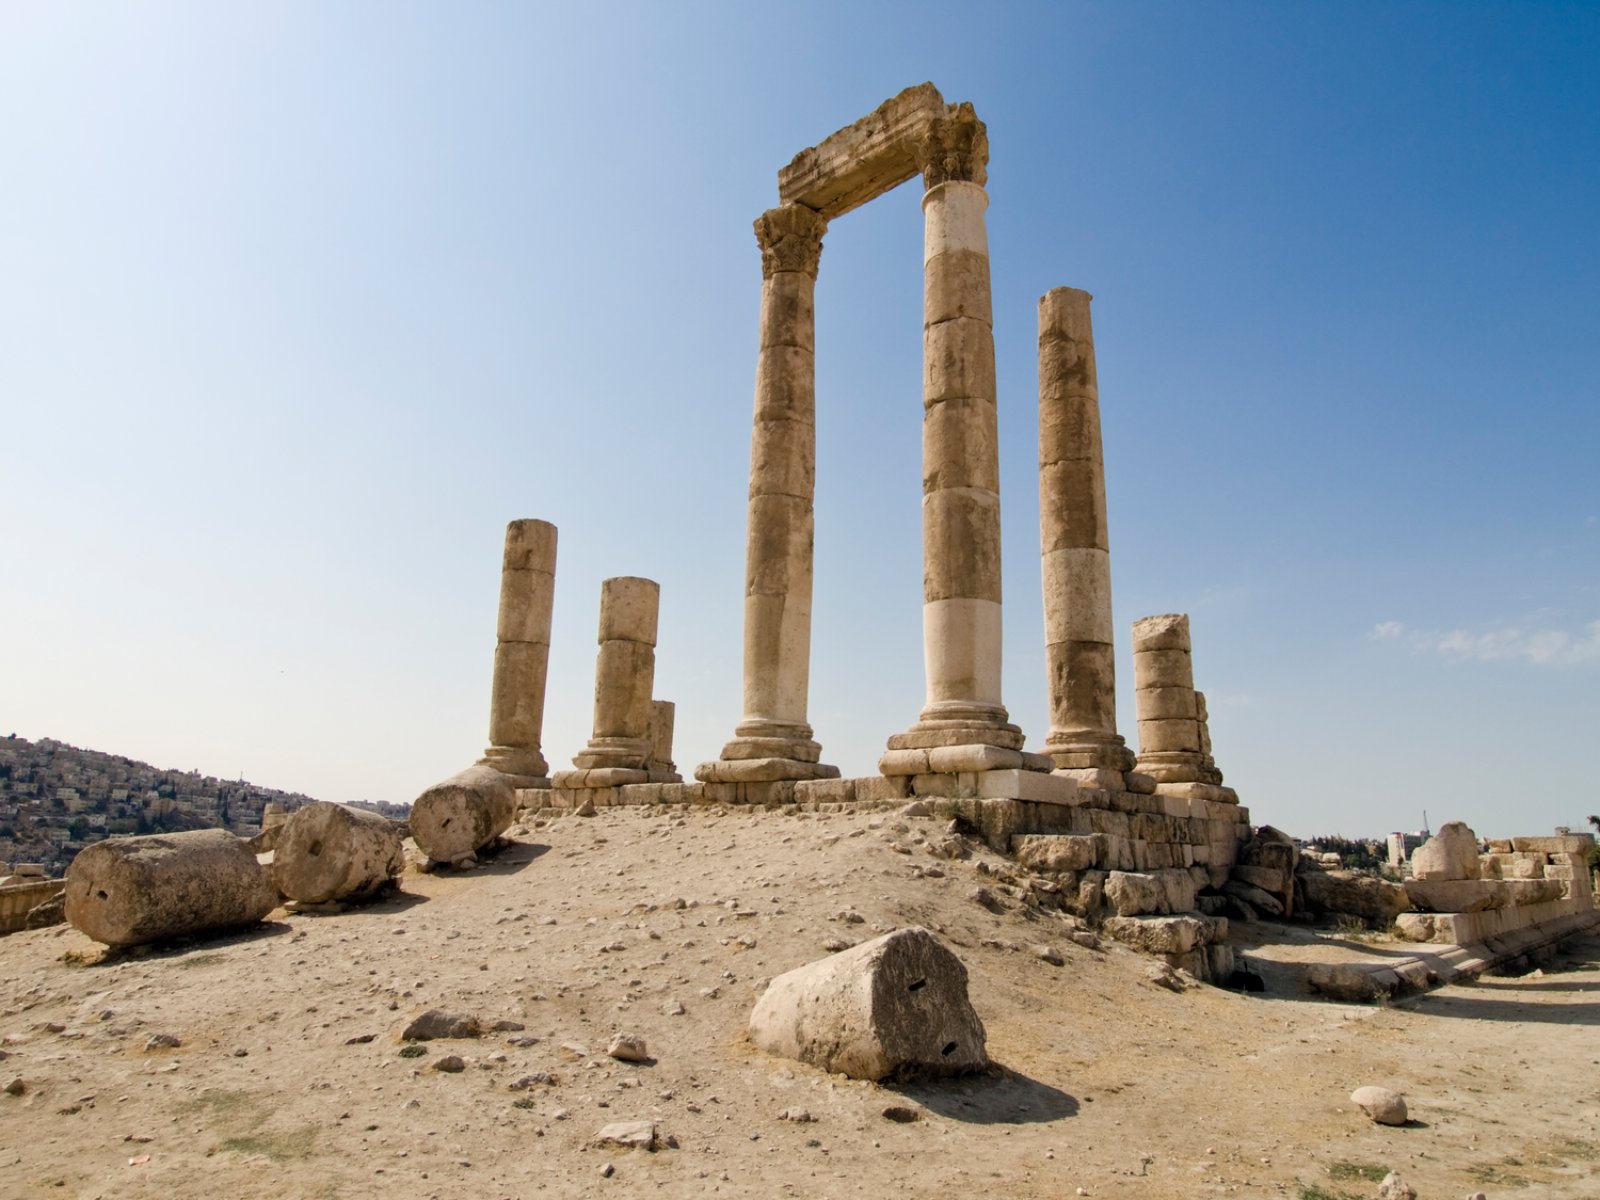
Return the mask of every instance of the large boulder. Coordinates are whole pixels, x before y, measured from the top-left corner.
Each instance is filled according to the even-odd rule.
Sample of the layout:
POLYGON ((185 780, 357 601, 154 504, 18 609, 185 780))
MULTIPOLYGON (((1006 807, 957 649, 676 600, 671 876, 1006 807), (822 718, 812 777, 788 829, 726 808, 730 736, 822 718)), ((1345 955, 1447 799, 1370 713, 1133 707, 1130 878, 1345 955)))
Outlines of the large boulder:
POLYGON ((1411 855, 1412 878, 1423 880, 1461 880, 1481 878, 1481 868, 1478 855, 1478 839, 1472 830, 1463 822, 1449 822, 1411 855))
POLYGON ((326 802, 317 802, 295 811, 281 827, 271 869, 274 882, 285 897, 305 903, 363 899, 383 890, 404 870, 405 858, 398 826, 378 813, 326 802))
POLYGON ((117 948, 253 924, 265 918, 278 904, 278 893, 247 843, 222 829, 205 830, 105 840, 88 846, 71 862, 66 873, 65 906, 67 921, 91 938, 117 948))
POLYGON ((776 977, 758 1001, 748 1023, 751 1040, 758 1048, 833 1072, 867 1080, 963 1074, 987 1067, 985 1030, 967 996, 967 971, 959 959, 925 928, 904 928, 776 977))
POLYGON ((1399 914, 1414 907, 1404 886, 1352 870, 1323 870, 1302 860, 1296 879, 1300 901, 1308 911, 1321 915, 1348 915, 1359 919, 1370 928, 1388 929, 1399 914))

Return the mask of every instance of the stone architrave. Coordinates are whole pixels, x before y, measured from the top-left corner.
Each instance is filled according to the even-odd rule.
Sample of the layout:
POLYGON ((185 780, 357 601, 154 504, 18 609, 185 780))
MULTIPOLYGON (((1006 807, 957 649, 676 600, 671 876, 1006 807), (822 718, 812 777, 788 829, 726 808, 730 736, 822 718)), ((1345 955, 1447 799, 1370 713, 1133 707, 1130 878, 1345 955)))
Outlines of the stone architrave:
POLYGON ((611 769, 644 771, 650 754, 650 732, 660 586, 652 580, 634 577, 617 577, 602 582, 596 670, 593 735, 584 750, 572 758, 578 770, 611 769))
POLYGON ((807 720, 813 571, 815 440, 814 289, 827 221, 806 205, 791 203, 767 211, 754 224, 761 252, 763 279, 748 508, 743 660, 743 717, 717 762, 701 764, 695 775, 707 783, 837 778, 838 768, 820 763, 820 747, 807 720))
MULTIPOLYGON (((915 726, 890 738, 880 769, 886 774, 910 773, 915 756, 896 752, 970 747, 972 762, 955 770, 992 770, 994 749, 1019 752, 1024 740, 1001 701, 1001 598, 998 429, 985 189, 988 148, 986 129, 966 104, 932 122, 923 144, 921 166, 925 184, 923 434, 924 652, 927 682, 926 703, 915 726)), ((1009 767, 1026 765, 1019 754, 1009 767)))
POLYGON ((1149 616, 1133 623, 1133 642, 1139 746, 1137 771, 1155 778, 1159 784, 1202 783, 1206 781, 1193 676, 1189 622, 1186 614, 1149 616))
POLYGON ((1046 293, 1039 301, 1039 441, 1042 572, 1051 727, 1044 749, 1059 770, 1087 775, 1132 770, 1135 758, 1116 729, 1114 642, 1107 515, 1097 377, 1088 292, 1062 286, 1046 293))
POLYGON ((548 765, 541 746, 553 602, 557 533, 555 526, 542 520, 526 519, 509 522, 505 538, 491 704, 490 743, 479 764, 499 770, 515 788, 549 788, 548 765))

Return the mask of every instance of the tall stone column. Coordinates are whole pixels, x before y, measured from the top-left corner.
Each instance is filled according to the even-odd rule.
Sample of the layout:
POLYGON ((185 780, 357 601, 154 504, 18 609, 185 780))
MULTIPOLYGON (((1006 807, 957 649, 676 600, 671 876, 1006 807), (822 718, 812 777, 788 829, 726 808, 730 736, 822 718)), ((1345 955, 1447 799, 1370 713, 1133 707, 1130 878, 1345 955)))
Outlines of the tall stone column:
POLYGON ((1170 614, 1143 618, 1133 624, 1133 642, 1137 714, 1140 747, 1137 770, 1154 778, 1161 784, 1210 782, 1205 777, 1200 725, 1194 684, 1188 615, 1170 614))
POLYGON ((526 519, 509 522, 505 538, 491 702, 489 745, 479 763, 502 772, 516 788, 549 788, 548 767, 541 745, 553 601, 557 527, 543 520, 526 519))
POLYGON ((695 775, 706 782, 750 782, 838 777, 838 768, 819 763, 821 749, 807 720, 813 567, 815 440, 814 291, 826 221, 808 206, 793 202, 767 211, 754 224, 762 259, 763 278, 748 509, 743 658, 743 717, 717 762, 701 764, 695 775))
POLYGON ((1060 770, 1075 773, 1128 772, 1135 760, 1116 728, 1114 642, 1106 497, 1096 369, 1088 292, 1063 286, 1047 292, 1039 301, 1039 444, 1043 594, 1051 726, 1044 749, 1060 770))
POLYGON ((579 771, 606 768, 644 771, 650 755, 653 687, 660 587, 655 581, 633 577, 617 577, 602 582, 596 672, 593 734, 586 748, 572 759, 579 771))
MULTIPOLYGON (((987 134, 968 106, 960 106, 953 115, 934 123, 923 153, 925 192, 923 435, 924 652, 927 681, 926 704, 912 729, 889 739, 890 751, 963 746, 1020 749, 1023 738, 1001 702, 1001 600, 998 429, 988 246, 985 226, 987 134)), ((978 752, 969 769, 984 769, 993 759, 978 752)), ((880 765, 886 773, 899 773, 893 753, 880 765)))

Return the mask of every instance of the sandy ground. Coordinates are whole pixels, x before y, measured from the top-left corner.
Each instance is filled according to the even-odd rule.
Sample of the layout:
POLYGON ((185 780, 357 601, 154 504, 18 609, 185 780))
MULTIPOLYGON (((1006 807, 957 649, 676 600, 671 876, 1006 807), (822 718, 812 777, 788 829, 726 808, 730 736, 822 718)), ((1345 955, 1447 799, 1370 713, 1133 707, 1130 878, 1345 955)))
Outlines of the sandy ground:
MULTIPOLYGON (((1424 1200, 1466 1197, 1600 1197, 1600 938, 1577 941, 1538 975, 1480 980, 1385 1009, 1316 1002, 1297 987, 1292 967, 1270 967, 1267 993, 1245 996, 1201 985, 1177 995, 1150 982, 1151 960, 1117 947, 1089 950, 1067 938, 1074 922, 1015 903, 995 914, 968 897, 1007 863, 981 848, 957 862, 936 861, 915 839, 942 832, 934 821, 891 814, 800 815, 705 811, 686 814, 620 810, 524 828, 496 859, 468 872, 404 876, 402 893, 370 907, 320 916, 283 914, 247 933, 139 955, 111 955, 65 926, 0 938, 0 1078, 24 1081, 22 1095, 0 1094, 0 1197, 914 1196, 1107 1197, 1287 1196, 1310 1200, 1374 1196, 1383 1170, 1397 1168, 1424 1200), (769 977, 822 955, 828 939, 862 940, 912 923, 938 930, 965 962, 999 1076, 897 1090, 843 1079, 757 1053, 743 1037, 749 1009, 769 977), (412 1016, 434 1007, 525 1025, 403 1056, 400 1033, 412 1016), (1351 1089, 1374 1082, 1405 1093, 1414 1122, 1398 1129, 1373 1125, 1348 1102, 1351 1089), (652 1119, 677 1146, 652 1153, 588 1146, 603 1124, 652 1119), (609 1037, 622 1030, 645 1036, 653 1063, 629 1066, 604 1056, 609 1037), (467 1061, 459 1074, 431 1069, 448 1053, 467 1061), (893 1105, 916 1109, 913 1123, 885 1119, 893 1105), (811 1123, 778 1119, 784 1109, 807 1109, 811 1123), (171 1034, 179 1047, 146 1048, 155 1034, 171 1034), (551 1079, 514 1091, 510 1084, 538 1072, 551 1079), (1058 950, 1064 966, 1037 957, 1039 944, 1058 950)), ((1237 929, 1246 954, 1277 927, 1237 929)), ((1292 958, 1316 955, 1305 937, 1292 958)))

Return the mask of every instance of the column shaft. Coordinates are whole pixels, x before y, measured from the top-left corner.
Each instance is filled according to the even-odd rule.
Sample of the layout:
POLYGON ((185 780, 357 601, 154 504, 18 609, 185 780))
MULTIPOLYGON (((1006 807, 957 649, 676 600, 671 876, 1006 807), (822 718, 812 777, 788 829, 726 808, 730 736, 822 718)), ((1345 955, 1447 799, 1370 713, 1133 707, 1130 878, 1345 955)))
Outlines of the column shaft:
POLYGON ((717 762, 700 765, 695 774, 703 780, 720 782, 834 777, 838 769, 820 764, 820 747, 807 720, 813 571, 815 440, 814 289, 826 221, 804 205, 790 204, 767 211, 754 224, 762 255, 763 279, 749 487, 742 685, 743 716, 717 762))
POLYGON ((1055 288, 1039 301, 1039 439, 1042 575, 1051 724, 1045 749, 1059 769, 1128 771, 1135 760, 1116 730, 1114 642, 1102 443, 1089 293, 1074 288, 1055 288))
POLYGON ((1160 783, 1206 782, 1193 674, 1188 616, 1178 613, 1144 618, 1134 623, 1133 638, 1137 712, 1140 748, 1136 770, 1155 778, 1160 783))
POLYGON ((491 703, 489 746, 480 762, 510 777, 514 787, 549 787, 548 766, 541 745, 553 600, 557 531, 551 523, 527 518, 509 523, 505 539, 491 703))
POLYGON ((650 753, 653 681, 660 585, 650 580, 632 577, 607 579, 602 583, 594 710, 594 732, 586 748, 572 759, 578 769, 614 768, 644 770, 650 753))

